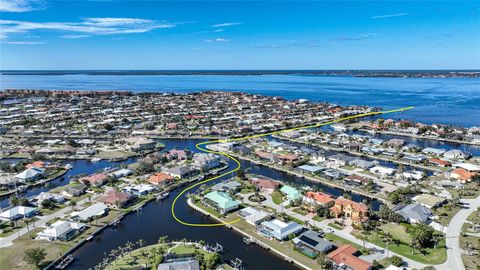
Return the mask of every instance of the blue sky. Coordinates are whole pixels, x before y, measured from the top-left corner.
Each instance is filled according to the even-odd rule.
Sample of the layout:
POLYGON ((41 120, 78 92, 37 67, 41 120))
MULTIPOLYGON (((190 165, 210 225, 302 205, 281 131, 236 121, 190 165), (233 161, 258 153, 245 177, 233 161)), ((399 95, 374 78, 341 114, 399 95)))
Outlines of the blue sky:
POLYGON ((480 69, 480 1, 406 1, 402 2, 386 1, 365 2, 361 1, 316 1, 300 2, 274 1, 258 2, 248 1, 238 2, 216 1, 137 1, 93 0, 89 1, 17 0, 0 0, 0 69, 354 69, 480 69))

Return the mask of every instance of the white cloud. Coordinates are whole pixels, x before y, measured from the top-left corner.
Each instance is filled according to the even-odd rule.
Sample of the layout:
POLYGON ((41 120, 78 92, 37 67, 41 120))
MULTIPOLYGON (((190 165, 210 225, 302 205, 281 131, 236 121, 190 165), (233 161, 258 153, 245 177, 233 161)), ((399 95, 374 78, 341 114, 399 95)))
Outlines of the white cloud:
POLYGON ((220 27, 225 27, 237 25, 243 24, 240 22, 225 22, 227 23, 223 23, 211 25, 211 27, 217 28, 220 27))
POLYGON ((36 30, 49 30, 66 31, 102 35, 119 34, 142 33, 151 31, 155 29, 166 28, 171 28, 177 25, 173 23, 159 22, 151 20, 132 18, 87 18, 80 22, 33 22, 9 20, 0 20, 0 33, 11 33, 26 32, 36 30))
POLYGON ((8 37, 7 35, 0 34, 0 39, 4 39, 8 37))
POLYGON ((62 35, 61 38, 70 39, 76 39, 90 37, 89 35, 62 35))
POLYGON ((388 18, 392 17, 396 17, 405 16, 409 14, 407 13, 398 13, 394 14, 390 14, 382 15, 373 16, 370 18, 375 19, 388 18))
POLYGON ((21 41, 11 41, 9 42, 4 42, 5 44, 20 45, 34 45, 45 44, 45 42, 37 42, 21 41))
POLYGON ((204 41, 209 43, 216 42, 228 42, 231 40, 224 38, 215 38, 217 39, 212 39, 214 40, 210 39, 204 40, 204 41))
POLYGON ((42 7, 43 5, 43 1, 35 0, 0 0, 0 12, 25 12, 34 10, 42 7))

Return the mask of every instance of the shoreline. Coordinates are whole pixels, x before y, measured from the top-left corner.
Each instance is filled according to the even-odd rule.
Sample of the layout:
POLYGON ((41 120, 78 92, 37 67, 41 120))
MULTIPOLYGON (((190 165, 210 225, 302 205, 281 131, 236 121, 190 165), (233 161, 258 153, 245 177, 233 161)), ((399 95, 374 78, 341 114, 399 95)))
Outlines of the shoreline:
MULTIPOLYGON (((225 226, 227 227, 225 228, 231 229, 235 230, 234 231, 250 238, 254 238, 262 244, 257 245, 263 248, 277 256, 278 256, 282 258, 288 262, 292 263, 306 270, 313 270, 313 269, 307 266, 288 256, 265 243, 257 238, 255 235, 251 235, 237 228, 235 225, 230 224, 225 226)), ((210 214, 206 211, 198 207, 192 203, 191 198, 188 198, 187 201, 188 206, 206 216, 210 218, 212 218, 219 222, 224 223, 226 222, 220 218, 214 216, 210 214)))

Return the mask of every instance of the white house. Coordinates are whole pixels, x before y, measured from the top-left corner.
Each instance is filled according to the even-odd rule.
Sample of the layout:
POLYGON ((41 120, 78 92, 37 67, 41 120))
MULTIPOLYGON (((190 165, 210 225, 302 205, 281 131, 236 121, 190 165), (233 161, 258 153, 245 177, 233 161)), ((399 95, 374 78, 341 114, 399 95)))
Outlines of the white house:
POLYGON ((20 206, 16 206, 11 208, 0 213, 0 220, 7 220, 11 221, 20 219, 26 217, 31 217, 37 214, 37 209, 32 207, 20 206))
POLYGON ((85 229, 85 224, 67 221, 61 221, 59 220, 52 224, 42 231, 37 234, 37 239, 52 241, 56 241, 58 240, 63 241, 67 241, 71 239, 80 232, 85 229))
POLYGON ((43 201, 47 200, 51 200, 57 203, 64 203, 65 201, 65 197, 59 194, 46 192, 42 192, 29 201, 31 202, 31 203, 37 206, 41 205, 43 201))
POLYGON ((421 171, 417 171, 414 170, 410 171, 406 171, 402 173, 403 177, 407 179, 420 180, 423 178, 423 173, 421 171))
POLYGON ((242 217, 245 221, 254 226, 258 225, 259 224, 267 219, 271 216, 271 213, 266 212, 262 210, 259 210, 253 207, 246 207, 238 212, 238 215, 242 217))
POLYGON ((88 221, 93 218, 95 217, 99 217, 105 215, 108 210, 108 207, 103 203, 96 203, 81 211, 75 211, 70 214, 70 218, 75 221, 88 221))
POLYGON ((369 169, 370 172, 376 174, 383 176, 390 176, 394 174, 395 170, 395 169, 383 166, 375 166, 369 169))
POLYGON ((268 237, 275 238, 280 241, 285 239, 291 235, 294 235, 298 233, 303 230, 303 226, 297 223, 293 222, 286 223, 275 218, 274 220, 262 222, 257 230, 260 233, 268 237))
POLYGON ((20 173, 16 175, 15 174, 15 178, 19 179, 19 180, 27 182, 36 180, 42 177, 45 170, 41 168, 33 167, 28 169, 27 169, 20 173))

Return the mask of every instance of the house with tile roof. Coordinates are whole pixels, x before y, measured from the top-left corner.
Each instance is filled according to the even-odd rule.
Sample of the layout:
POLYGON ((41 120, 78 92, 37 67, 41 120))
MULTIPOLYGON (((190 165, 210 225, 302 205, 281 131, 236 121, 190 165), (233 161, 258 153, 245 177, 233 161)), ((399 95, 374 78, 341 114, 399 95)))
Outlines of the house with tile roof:
POLYGON ((134 197, 133 195, 125 192, 122 192, 114 190, 110 190, 104 193, 104 195, 97 199, 97 201, 101 202, 107 205, 108 207, 113 208, 122 208, 128 204, 134 197))
POLYGON ((361 203, 355 202, 351 200, 343 198, 339 198, 335 200, 335 204, 329 209, 335 218, 343 217, 351 221, 353 225, 360 226, 364 221, 368 220, 368 208, 365 204, 361 203))
POLYGON ((303 202, 312 205, 326 205, 335 201, 335 200, 332 195, 331 195, 321 192, 308 191, 303 197, 303 202))
POLYGON ((351 245, 344 245, 327 254, 327 258, 333 263, 336 268, 335 269, 361 270, 368 270, 372 269, 372 264, 356 256, 355 255, 359 252, 356 248, 351 245))

